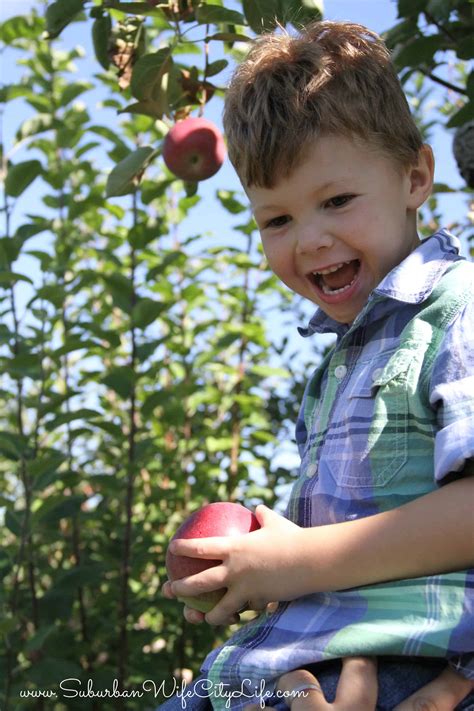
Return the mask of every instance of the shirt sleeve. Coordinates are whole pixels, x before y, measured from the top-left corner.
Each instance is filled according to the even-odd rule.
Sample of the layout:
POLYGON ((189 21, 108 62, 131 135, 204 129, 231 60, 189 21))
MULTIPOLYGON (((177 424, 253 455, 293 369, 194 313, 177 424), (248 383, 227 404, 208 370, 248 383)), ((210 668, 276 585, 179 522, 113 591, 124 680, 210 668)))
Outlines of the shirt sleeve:
POLYGON ((432 372, 430 387, 430 403, 437 413, 438 430, 435 436, 435 479, 440 485, 449 476, 462 470, 468 459, 474 458, 474 304, 469 303, 449 326, 437 355, 432 372))

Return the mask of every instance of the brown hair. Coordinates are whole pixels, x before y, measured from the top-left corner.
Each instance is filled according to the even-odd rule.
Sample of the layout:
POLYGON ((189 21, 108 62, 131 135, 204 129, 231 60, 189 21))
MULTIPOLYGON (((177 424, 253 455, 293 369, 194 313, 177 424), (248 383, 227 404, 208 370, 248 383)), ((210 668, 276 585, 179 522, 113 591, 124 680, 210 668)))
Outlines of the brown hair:
POLYGON ((415 163, 422 144, 421 136, 411 115, 408 104, 386 46, 378 35, 364 26, 347 22, 320 21, 309 25, 293 37, 287 32, 266 34, 256 39, 247 57, 236 69, 227 92, 223 119, 230 158, 244 186, 272 187, 279 177, 289 175, 299 162, 309 142, 319 135, 336 134, 363 139, 404 166, 415 163))

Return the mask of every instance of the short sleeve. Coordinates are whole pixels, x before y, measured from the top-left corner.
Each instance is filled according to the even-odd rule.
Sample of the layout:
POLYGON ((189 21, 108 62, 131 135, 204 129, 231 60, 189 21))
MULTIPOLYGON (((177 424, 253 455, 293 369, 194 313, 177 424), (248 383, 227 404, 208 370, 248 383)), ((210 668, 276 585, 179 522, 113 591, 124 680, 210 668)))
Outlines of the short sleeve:
POLYGON ((448 328, 438 352, 432 371, 430 386, 430 403, 436 412, 438 428, 435 437, 435 479, 440 484, 449 475, 462 470, 467 460, 474 457, 474 304, 468 303, 448 328))

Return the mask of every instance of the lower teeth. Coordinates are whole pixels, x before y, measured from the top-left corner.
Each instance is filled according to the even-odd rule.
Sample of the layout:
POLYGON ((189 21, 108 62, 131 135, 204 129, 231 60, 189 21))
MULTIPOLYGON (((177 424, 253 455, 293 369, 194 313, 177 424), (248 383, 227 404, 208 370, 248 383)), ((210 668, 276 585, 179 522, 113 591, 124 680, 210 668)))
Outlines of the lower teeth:
POLYGON ((338 289, 334 289, 334 290, 329 287, 323 282, 322 285, 322 290, 325 294, 330 295, 334 295, 345 292, 347 290, 352 286, 356 278, 355 276, 352 281, 348 284, 343 287, 338 289))

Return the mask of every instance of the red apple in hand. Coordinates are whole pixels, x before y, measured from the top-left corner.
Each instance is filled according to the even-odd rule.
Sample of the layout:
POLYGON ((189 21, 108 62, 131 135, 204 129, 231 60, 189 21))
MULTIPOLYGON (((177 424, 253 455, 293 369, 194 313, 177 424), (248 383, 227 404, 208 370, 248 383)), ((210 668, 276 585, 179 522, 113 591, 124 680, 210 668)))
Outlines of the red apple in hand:
POLYGON ((182 180, 190 182, 202 181, 214 175, 220 168, 225 158, 226 150, 222 135, 217 127, 210 121, 201 117, 190 117, 176 123, 170 130, 164 139, 162 151, 163 159, 169 170, 182 180))
MULTIPOLYGON (((218 536, 233 536, 251 532, 260 528, 258 521, 253 513, 240 504, 225 502, 217 502, 206 505, 192 514, 178 529, 171 540, 209 537, 218 536)), ((169 579, 172 581, 192 575, 220 564, 221 560, 195 558, 173 554, 168 550, 166 556, 166 567, 169 579)), ((226 592, 226 587, 191 597, 178 598, 188 606, 205 613, 210 611, 226 592)))

